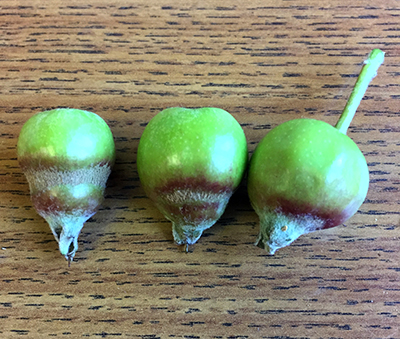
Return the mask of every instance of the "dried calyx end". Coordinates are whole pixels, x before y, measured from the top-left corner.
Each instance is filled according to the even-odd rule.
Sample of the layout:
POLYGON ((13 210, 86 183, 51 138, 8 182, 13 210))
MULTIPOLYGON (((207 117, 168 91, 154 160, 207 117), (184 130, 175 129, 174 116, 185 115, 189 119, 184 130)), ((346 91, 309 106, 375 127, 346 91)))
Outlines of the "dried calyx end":
POLYGON ((323 220, 310 215, 306 215, 296 216, 274 211, 264 211, 260 213, 260 232, 255 245, 266 250, 271 256, 279 249, 287 246, 302 235, 315 231, 322 228, 324 223, 323 220))
POLYGON ((73 259, 78 248, 78 239, 80 232, 83 227, 85 221, 91 217, 89 216, 81 217, 76 217, 65 215, 57 214, 59 215, 47 215, 43 216, 48 223, 51 229, 53 234, 59 245, 59 250, 61 254, 65 257, 69 264, 73 259))
POLYGON ((167 189, 160 190, 155 194, 149 194, 162 214, 172 223, 172 231, 174 240, 177 245, 185 245, 188 252, 188 246, 197 242, 201 236, 203 231, 213 226, 222 215, 233 192, 231 185, 221 185, 217 183, 191 182, 188 180, 176 183, 167 189))
POLYGON ((89 218, 95 214, 103 199, 106 181, 111 171, 111 164, 98 163, 89 167, 70 170, 57 167, 24 167, 23 169, 29 183, 32 201, 38 214, 46 220, 50 227, 54 236, 58 243, 60 252, 70 263, 73 259, 78 247, 78 238, 81 230, 84 224, 89 218))
POLYGON ((208 228, 212 226, 213 225, 203 228, 199 229, 199 226, 184 225, 180 225, 176 223, 172 222, 172 231, 175 243, 178 245, 185 245, 185 251, 188 252, 188 246, 193 244, 197 242, 197 240, 201 237, 203 230, 208 228))

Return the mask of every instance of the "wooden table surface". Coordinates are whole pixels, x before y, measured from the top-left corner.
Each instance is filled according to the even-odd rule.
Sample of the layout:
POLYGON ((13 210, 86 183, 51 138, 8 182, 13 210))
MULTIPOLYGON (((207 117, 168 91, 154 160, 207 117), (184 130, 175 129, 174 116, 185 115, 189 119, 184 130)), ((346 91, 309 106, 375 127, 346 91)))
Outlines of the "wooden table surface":
POLYGON ((266 0, 233 1, 71 0, 67 1, 33 0, 2 0, 0 4, 0 265, 0 338, 264 338, 274 339, 335 338, 400 338, 400 118, 399 114, 400 92, 400 5, 398 1, 266 0), (335 125, 367 54, 375 47, 386 51, 386 59, 369 88, 348 132, 363 152, 369 165, 371 182, 367 198, 357 214, 344 225, 304 236, 272 256, 253 245, 258 233, 258 219, 249 202, 244 183, 234 195, 222 217, 187 253, 173 243, 170 225, 145 195, 137 176, 136 157, 138 142, 147 122, 162 109, 173 106, 195 107, 214 106, 227 110, 241 123, 246 135, 250 153, 270 129, 288 120, 301 117, 320 119, 335 125), (62 256, 46 222, 35 211, 29 198, 29 187, 16 159, 17 138, 24 122, 35 113, 57 107, 72 107, 94 111, 107 121, 115 137, 118 161, 108 182, 106 198, 100 211, 85 224, 79 239, 79 249, 70 268, 62 256))

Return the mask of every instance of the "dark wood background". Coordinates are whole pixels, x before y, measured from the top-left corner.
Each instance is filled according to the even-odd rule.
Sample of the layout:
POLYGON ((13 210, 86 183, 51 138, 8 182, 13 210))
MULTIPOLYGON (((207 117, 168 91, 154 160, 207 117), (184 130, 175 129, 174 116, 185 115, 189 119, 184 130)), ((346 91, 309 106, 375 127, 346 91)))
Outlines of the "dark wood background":
POLYGON ((400 118, 399 114, 400 92, 400 3, 396 1, 269 0, 259 1, 143 1, 119 0, 21 1, 1 0, 0 8, 0 338, 264 338, 273 339, 400 338, 400 212, 400 118), (170 225, 144 194, 139 182, 135 162, 138 142, 146 123, 162 109, 172 106, 216 106, 231 112, 244 128, 250 152, 270 129, 285 121, 299 117, 316 118, 335 125, 367 54, 375 47, 386 51, 386 59, 369 88, 348 133, 364 153, 369 166, 371 183, 367 198, 357 214, 342 226, 304 236, 272 257, 253 245, 258 231, 258 218, 248 202, 245 184, 236 192, 223 216, 187 254, 173 243, 170 225), (108 184, 106 198, 102 209, 84 226, 75 260, 68 268, 45 221, 37 215, 30 202, 28 185, 16 160, 16 143, 22 124, 35 113, 57 107, 72 107, 94 111, 105 119, 113 131, 117 149, 117 162, 108 184))

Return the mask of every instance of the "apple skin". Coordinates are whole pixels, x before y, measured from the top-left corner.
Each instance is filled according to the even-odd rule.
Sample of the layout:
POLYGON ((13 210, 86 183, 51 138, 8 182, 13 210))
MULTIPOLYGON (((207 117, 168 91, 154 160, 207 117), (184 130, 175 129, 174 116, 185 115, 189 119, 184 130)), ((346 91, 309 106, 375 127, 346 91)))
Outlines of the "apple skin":
POLYGON ((73 257, 78 247, 77 240, 84 223, 88 219, 95 214, 103 199, 106 182, 110 173, 115 160, 115 147, 111 130, 103 119, 94 113, 77 109, 63 108, 38 113, 31 117, 23 126, 18 139, 17 150, 19 164, 26 177, 30 187, 31 199, 37 212, 47 221, 59 245, 60 252, 70 261, 73 257))
POLYGON ((172 222, 172 229, 175 242, 180 245, 190 245, 195 243, 200 237, 203 231, 213 225, 222 215, 231 196, 242 180, 247 165, 248 155, 246 138, 243 130, 240 125, 231 114, 221 109, 209 107, 194 109, 178 107, 172 107, 164 110, 154 116, 144 130, 139 143, 137 157, 137 165, 140 181, 145 192, 165 217, 172 222))
POLYGON ((276 250, 288 245, 303 234, 340 225, 354 215, 365 199, 369 184, 369 173, 366 161, 362 153, 354 142, 347 136, 334 127, 325 122, 312 119, 296 119, 284 123, 271 130, 261 141, 255 150, 250 160, 248 178, 248 192, 251 203, 260 219, 260 233, 256 244, 266 249, 270 254, 274 254, 276 250))
POLYGON ((25 161, 29 163, 29 167, 42 165, 47 163, 67 168, 89 166, 94 163, 105 162, 112 163, 115 158, 115 147, 112 134, 108 126, 102 118, 94 113, 76 109, 62 108, 38 113, 32 116, 24 125, 21 130, 18 141, 18 156, 22 167, 24 167, 25 161))

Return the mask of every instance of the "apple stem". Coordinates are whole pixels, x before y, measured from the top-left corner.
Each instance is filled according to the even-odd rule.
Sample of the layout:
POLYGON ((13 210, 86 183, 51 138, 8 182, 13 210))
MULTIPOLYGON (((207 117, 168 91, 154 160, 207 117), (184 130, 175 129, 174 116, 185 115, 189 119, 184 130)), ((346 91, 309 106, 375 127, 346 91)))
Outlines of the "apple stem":
POLYGON ((378 69, 384 60, 384 52, 379 49, 374 49, 369 55, 365 61, 352 92, 340 117, 335 127, 344 134, 346 134, 348 128, 365 93, 369 85, 369 84, 376 75, 378 69))

